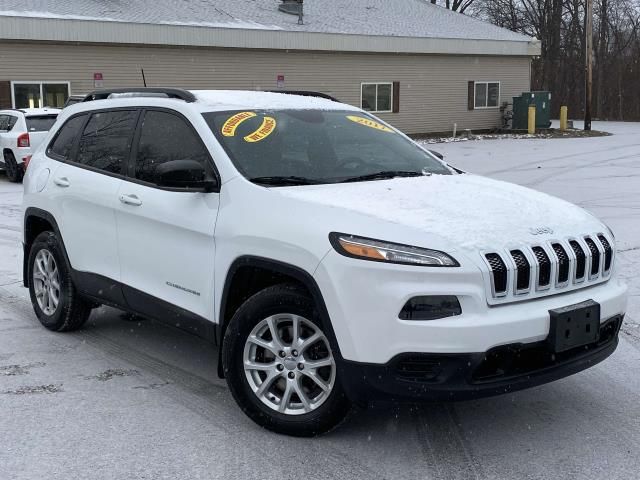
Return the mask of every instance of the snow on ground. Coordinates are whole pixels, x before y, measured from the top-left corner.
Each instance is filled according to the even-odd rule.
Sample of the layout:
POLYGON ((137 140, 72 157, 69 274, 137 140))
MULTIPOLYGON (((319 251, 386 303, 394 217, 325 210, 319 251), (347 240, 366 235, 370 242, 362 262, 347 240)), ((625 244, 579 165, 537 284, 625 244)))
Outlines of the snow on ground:
POLYGON ((589 132, 575 129, 562 132, 557 129, 542 131, 533 134, 523 133, 483 133, 477 134, 470 131, 459 132, 456 137, 450 136, 442 137, 442 136, 418 138, 418 142, 428 148, 432 145, 444 143, 454 143, 474 141, 495 140, 536 139, 559 139, 603 136, 610 135, 606 132, 593 131, 589 132))
POLYGON ((417 406, 380 406, 358 413, 337 431, 319 439, 307 440, 282 437, 260 430, 239 411, 224 383, 215 377, 216 351, 202 340, 150 321, 128 320, 112 309, 100 308, 81 332, 57 335, 41 328, 31 310, 26 291, 20 287, 20 186, 8 183, 0 173, 0 479, 209 479, 415 479, 419 478, 476 479, 633 479, 640 468, 640 334, 636 334, 640 317, 640 162, 640 124, 606 123, 593 126, 611 132, 615 136, 587 139, 481 141, 438 146, 449 162, 468 171, 529 186, 579 204, 605 220, 615 232, 620 249, 619 267, 630 284, 630 306, 620 348, 609 360, 589 370, 559 382, 502 397, 455 404, 433 404, 417 406))

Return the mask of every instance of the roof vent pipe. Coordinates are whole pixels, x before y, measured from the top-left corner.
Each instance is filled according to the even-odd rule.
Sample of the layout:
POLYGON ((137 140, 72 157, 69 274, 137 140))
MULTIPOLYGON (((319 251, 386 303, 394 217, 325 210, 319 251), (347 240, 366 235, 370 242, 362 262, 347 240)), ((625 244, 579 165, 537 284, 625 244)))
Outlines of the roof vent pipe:
POLYGON ((300 25, 304 24, 303 19, 304 14, 303 9, 303 0, 282 0, 282 3, 278 7, 279 11, 290 14, 298 16, 298 24, 300 25))

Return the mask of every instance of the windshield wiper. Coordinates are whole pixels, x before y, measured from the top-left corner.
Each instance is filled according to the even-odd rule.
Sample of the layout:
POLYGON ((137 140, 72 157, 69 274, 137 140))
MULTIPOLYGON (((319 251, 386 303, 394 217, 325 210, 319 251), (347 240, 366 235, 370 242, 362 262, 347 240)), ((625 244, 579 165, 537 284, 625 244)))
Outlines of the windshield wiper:
POLYGON ((344 183, 364 181, 390 179, 398 177, 417 177, 426 175, 422 172, 416 171, 381 171, 375 173, 353 177, 343 180, 338 183, 344 183))
POLYGON ((251 182, 256 183, 273 186, 284 186, 307 185, 315 185, 321 183, 319 181, 304 177, 296 176, 265 176, 263 177, 257 177, 249 179, 251 182))

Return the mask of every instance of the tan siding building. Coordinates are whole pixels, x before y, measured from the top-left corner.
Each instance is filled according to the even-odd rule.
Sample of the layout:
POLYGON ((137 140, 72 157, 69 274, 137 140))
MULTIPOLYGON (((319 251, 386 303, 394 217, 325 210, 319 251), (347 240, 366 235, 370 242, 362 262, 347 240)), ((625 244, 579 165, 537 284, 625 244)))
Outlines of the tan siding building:
MULTIPOLYGON (((30 100, 53 106, 69 94, 85 94, 98 88, 143 86, 142 69, 148 86, 171 86, 193 89, 313 90, 329 94, 344 102, 379 112, 380 117, 408 133, 443 132, 452 130, 454 123, 460 129, 496 129, 501 123, 500 105, 530 88, 530 64, 532 56, 539 53, 539 45, 526 37, 514 39, 509 31, 504 40, 490 38, 470 39, 466 38, 452 39, 342 34, 331 32, 304 32, 279 29, 208 28, 185 25, 152 25, 79 18, 52 18, 6 15, 0 9, 0 104, 0 108, 25 107, 30 100)), ((455 21, 469 21, 468 17, 453 13, 455 21)), ((282 13, 286 22, 292 16, 282 13)), ((430 13, 435 7, 424 5, 430 13)))

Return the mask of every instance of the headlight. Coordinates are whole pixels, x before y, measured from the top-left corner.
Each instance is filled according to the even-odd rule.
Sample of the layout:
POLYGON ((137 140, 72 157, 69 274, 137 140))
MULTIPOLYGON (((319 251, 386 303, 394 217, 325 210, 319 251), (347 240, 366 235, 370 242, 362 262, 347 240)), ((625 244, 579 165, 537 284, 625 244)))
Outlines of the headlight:
POLYGON ((392 243, 340 233, 331 233, 329 237, 332 244, 337 252, 345 256, 366 260, 398 264, 441 267, 458 267, 459 263, 452 257, 444 252, 428 249, 392 243))

